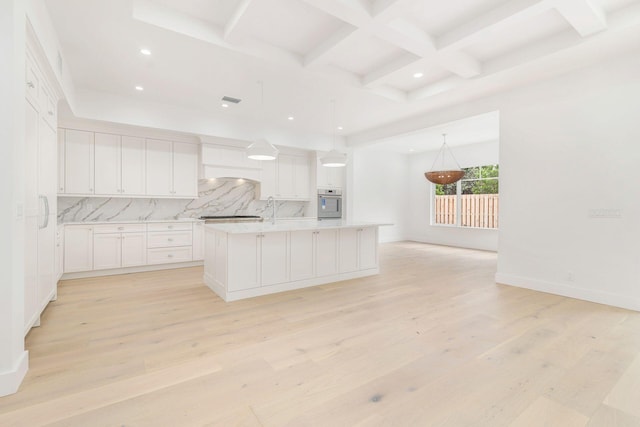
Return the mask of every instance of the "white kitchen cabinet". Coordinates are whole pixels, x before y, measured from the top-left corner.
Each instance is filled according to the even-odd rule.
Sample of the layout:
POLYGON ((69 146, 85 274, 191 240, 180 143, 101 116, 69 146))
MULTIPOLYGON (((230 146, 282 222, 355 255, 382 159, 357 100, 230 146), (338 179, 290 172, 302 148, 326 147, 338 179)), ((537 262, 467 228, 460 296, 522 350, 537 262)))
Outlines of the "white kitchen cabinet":
POLYGON ((193 225, 193 261, 200 261, 204 259, 204 253, 205 249, 204 244, 204 222, 194 222, 193 225))
POLYGON ((165 196, 173 196, 173 178, 172 141, 146 139, 146 189, 148 195, 165 196))
POLYGON ((173 195, 179 197, 189 197, 198 198, 198 146, 193 144, 173 142, 173 147, 173 195))
POLYGON ((106 234, 94 234, 93 241, 93 270, 99 270, 117 268, 121 268, 121 257, 122 253, 121 242, 121 233, 108 233, 106 234))
POLYGON ((94 132, 65 129, 65 145, 64 149, 65 159, 65 194, 76 194, 81 195, 94 194, 94 132))
POLYGON ((193 260, 192 231, 192 225, 190 222, 186 223, 170 223, 152 223, 148 224, 147 243, 147 262, 150 264, 158 264, 182 262, 189 262, 193 260))
POLYGON ((243 290, 261 286, 267 286, 285 282, 288 278, 287 269, 287 233, 271 232, 272 233, 248 234, 238 234, 230 236, 227 240, 228 248, 228 286, 231 291, 243 290))
POLYGON ((147 233, 143 232, 133 232, 131 233, 122 233, 121 238, 121 267, 126 267, 139 266, 147 264, 147 233))
POLYGON ((95 195, 145 195, 145 150, 144 139, 140 138, 122 136, 113 134, 95 133, 94 142, 94 155, 96 160, 94 169, 95 177, 95 195))
POLYGON ((364 227, 360 228, 340 229, 340 242, 339 247, 340 253, 340 257, 339 269, 340 273, 344 273, 373 268, 376 268, 378 264, 377 253, 377 227, 364 227))
POLYGON ((94 167, 94 190, 95 194, 110 195, 120 194, 121 184, 121 138, 119 135, 99 133, 94 133, 94 155, 96 160, 94 167))
POLYGON ((291 252, 290 259, 290 280, 294 281, 337 274, 338 270, 337 245, 338 241, 338 234, 337 230, 331 229, 326 230, 308 230, 290 231, 290 238, 291 252))
POLYGON ((271 196, 278 199, 289 200, 309 200, 311 192, 309 187, 310 179, 310 169, 308 157, 300 155, 280 154, 277 160, 273 161, 264 161, 261 185, 261 199, 265 199, 271 196))
POLYGON ((121 143, 121 181, 120 194, 125 195, 146 195, 145 182, 145 171, 146 167, 145 156, 145 140, 142 138, 126 136, 122 136, 121 143))
POLYGON ((56 229, 56 281, 60 280, 61 277, 64 271, 64 255, 63 251, 64 245, 64 234, 63 226, 58 226, 56 229))
POLYGON ((59 194, 65 194, 65 141, 66 129, 58 129, 58 164, 57 183, 58 187, 57 192, 59 194))
POLYGON ((88 271, 93 270, 93 226, 85 225, 75 225, 71 226, 65 226, 64 241, 64 273, 88 271))
POLYGON ((197 197, 197 171, 198 147, 193 144, 182 143, 160 140, 146 139, 146 185, 147 195, 182 197, 197 197))
POLYGON ((322 189, 343 188, 344 184, 344 176, 346 168, 342 167, 323 167, 318 157, 316 164, 316 187, 322 189))

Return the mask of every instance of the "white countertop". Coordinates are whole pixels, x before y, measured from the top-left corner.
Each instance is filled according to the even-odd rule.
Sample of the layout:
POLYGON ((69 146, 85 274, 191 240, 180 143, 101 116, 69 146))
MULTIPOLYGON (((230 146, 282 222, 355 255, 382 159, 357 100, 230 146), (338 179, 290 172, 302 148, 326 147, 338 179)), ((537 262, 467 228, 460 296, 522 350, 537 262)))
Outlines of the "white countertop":
POLYGON ((285 221, 276 221, 275 225, 268 221, 252 223, 234 223, 212 224, 206 224, 205 227, 209 229, 234 234, 287 231, 314 230, 327 229, 348 228, 369 227, 391 225, 387 223, 377 223, 341 220, 324 220, 320 221, 314 220, 287 220, 285 221))
POLYGON ((150 220, 126 220, 104 221, 90 221, 68 222, 62 223, 58 225, 87 225, 120 224, 129 224, 162 223, 185 223, 202 222, 204 221, 196 218, 181 218, 179 219, 150 220))

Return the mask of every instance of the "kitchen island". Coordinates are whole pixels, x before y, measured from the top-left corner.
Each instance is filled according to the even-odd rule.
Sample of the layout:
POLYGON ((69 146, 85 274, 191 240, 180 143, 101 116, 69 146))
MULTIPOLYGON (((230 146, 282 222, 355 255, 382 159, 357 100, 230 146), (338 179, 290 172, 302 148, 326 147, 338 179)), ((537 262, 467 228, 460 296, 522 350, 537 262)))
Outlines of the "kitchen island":
POLYGON ((204 280, 208 287, 226 301, 231 301, 378 274, 378 228, 381 224, 351 222, 339 220, 318 221, 302 220, 298 221, 279 221, 274 224, 266 223, 205 224, 205 267, 204 280))

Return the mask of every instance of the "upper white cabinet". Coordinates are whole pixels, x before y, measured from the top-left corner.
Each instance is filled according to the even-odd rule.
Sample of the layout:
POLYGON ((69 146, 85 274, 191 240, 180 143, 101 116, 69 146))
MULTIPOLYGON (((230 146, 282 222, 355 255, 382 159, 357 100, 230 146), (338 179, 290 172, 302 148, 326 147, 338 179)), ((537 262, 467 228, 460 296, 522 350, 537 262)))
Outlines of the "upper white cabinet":
POLYGON ((173 190, 172 141, 146 139, 146 161, 147 165, 146 174, 146 187, 149 194, 164 196, 173 196, 173 190))
POLYGON ((323 167, 318 157, 316 164, 316 168, 317 172, 316 176, 317 182, 317 188, 325 189, 326 188, 343 188, 344 184, 344 179, 345 167, 323 167))
POLYGON ((198 145, 160 140, 146 139, 146 180, 147 194, 177 197, 197 197, 198 145))
POLYGON ((198 177, 198 146, 193 144, 173 142, 173 163, 172 167, 173 183, 173 196, 198 198, 198 193, 197 185, 198 177))
POLYGON ((65 158, 64 162, 65 168, 65 184, 64 186, 66 194, 77 194, 81 195, 94 194, 94 133, 85 131, 66 129, 64 133, 64 152, 65 158))
POLYGON ((109 196, 138 196, 192 198, 197 198, 198 162, 198 146, 194 144, 176 142, 106 133, 67 129, 59 129, 58 148, 58 164, 60 171, 58 177, 58 194, 109 196))
POLYGON ((95 163, 95 194, 112 195, 145 195, 145 189, 145 150, 144 139, 111 134, 95 133, 94 144, 95 159, 99 159, 95 163))
POLYGON ((261 185, 261 199, 265 199, 271 196, 278 199, 291 200, 309 200, 311 194, 309 186, 310 180, 310 172, 309 157, 301 155, 280 154, 276 161, 263 161, 261 185))

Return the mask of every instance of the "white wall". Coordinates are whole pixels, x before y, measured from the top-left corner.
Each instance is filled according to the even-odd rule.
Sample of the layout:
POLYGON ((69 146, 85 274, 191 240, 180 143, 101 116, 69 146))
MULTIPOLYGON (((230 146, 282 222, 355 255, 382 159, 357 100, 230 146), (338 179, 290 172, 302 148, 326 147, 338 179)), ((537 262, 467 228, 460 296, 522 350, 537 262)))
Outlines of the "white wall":
POLYGON ((408 177, 408 155, 366 149, 354 151, 351 155, 350 171, 352 175, 347 196, 349 205, 349 218, 354 220, 387 223, 394 225, 380 227, 379 236, 381 242, 397 241, 406 239, 406 220, 408 201, 407 181, 408 177))
POLYGON ((640 200, 638 196, 640 153, 640 52, 634 52, 625 57, 519 91, 506 101, 501 109, 501 223, 497 281, 585 299, 640 310, 640 200), (621 218, 589 218, 588 211, 595 209, 620 209, 621 218))
POLYGON ((28 365, 27 353, 24 349, 23 331, 24 319, 24 220, 23 214, 25 185, 24 176, 25 89, 24 72, 26 38, 25 33, 25 14, 23 2, 18 0, 0 0, 0 61, 2 68, 0 75, 0 179, 1 184, 0 189, 0 396, 15 392, 25 375, 28 365))
MULTIPOLYGON (((425 172, 430 170, 438 153, 438 150, 411 155, 410 160, 408 187, 409 191, 408 228, 408 238, 413 241, 486 250, 497 251, 498 247, 498 231, 494 229, 486 229, 466 228, 436 225, 431 225, 432 185, 424 176, 425 172)), ((462 168, 466 167, 499 163, 499 145, 498 140, 476 144, 450 147, 454 156, 462 168)))
MULTIPOLYGON (((523 88, 410 119, 395 125, 395 132, 408 132, 496 110, 500 111, 500 219, 497 282, 640 310, 640 198, 638 194, 638 166, 640 159, 640 51, 634 50, 601 63, 523 88), (620 219, 587 218, 590 209, 612 209, 621 211, 620 219)), ((418 212, 415 203, 410 210, 418 212)), ((422 190, 413 188, 412 195, 422 190)))

